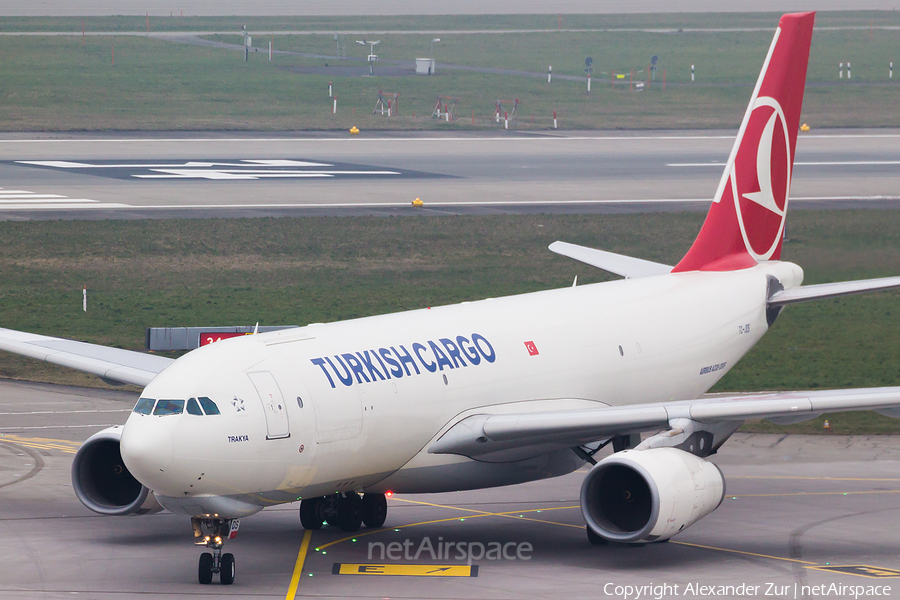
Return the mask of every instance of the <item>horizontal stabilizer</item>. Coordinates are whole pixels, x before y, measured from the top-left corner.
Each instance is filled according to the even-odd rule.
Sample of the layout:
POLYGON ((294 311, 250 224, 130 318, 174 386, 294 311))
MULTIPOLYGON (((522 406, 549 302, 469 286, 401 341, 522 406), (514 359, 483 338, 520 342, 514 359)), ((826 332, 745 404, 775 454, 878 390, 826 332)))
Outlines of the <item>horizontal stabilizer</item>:
POLYGON ((97 375, 103 379, 141 386, 145 386, 160 372, 173 361, 173 359, 127 350, 0 328, 0 350, 22 355, 97 375))
POLYGON ((617 275, 627 278, 637 278, 661 275, 671 272, 672 266, 577 245, 559 241, 550 244, 549 249, 555 253, 565 256, 617 275))
POLYGON ((876 291, 900 287, 900 277, 888 277, 875 279, 841 282, 804 286, 778 292, 772 296, 768 303, 771 306, 780 306, 814 300, 831 298, 848 295, 876 291))

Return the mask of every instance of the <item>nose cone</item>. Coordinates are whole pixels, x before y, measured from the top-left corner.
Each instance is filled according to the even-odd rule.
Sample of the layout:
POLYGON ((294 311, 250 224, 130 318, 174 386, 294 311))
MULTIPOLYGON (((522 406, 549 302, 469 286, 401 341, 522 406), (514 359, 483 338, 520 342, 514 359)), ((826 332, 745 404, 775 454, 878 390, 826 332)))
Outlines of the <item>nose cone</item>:
POLYGON ((140 415, 132 413, 126 423, 121 436, 120 451, 126 466, 135 478, 150 489, 159 490, 164 489, 165 472, 173 461, 174 447, 174 438, 164 418, 140 415))

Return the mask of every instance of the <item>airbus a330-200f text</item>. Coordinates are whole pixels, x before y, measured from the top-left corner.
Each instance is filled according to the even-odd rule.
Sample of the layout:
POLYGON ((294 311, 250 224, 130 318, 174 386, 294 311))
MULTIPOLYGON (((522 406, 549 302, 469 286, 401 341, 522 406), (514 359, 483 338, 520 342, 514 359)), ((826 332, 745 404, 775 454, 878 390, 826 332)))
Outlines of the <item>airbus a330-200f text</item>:
POLYGON ((580 503, 591 542, 647 543, 667 540, 715 509, 724 497, 724 478, 716 466, 707 460, 748 417, 797 422, 826 412, 869 409, 900 417, 900 387, 703 397, 767 331, 786 304, 900 286, 900 277, 805 286, 800 266, 780 260, 814 14, 786 14, 779 23, 704 224, 688 253, 675 267, 560 242, 549 246, 553 251, 624 277, 619 280, 241 337, 202 347, 174 360, 151 355, 10 330, 0 330, 0 348, 93 373, 107 380, 146 386, 126 424, 96 433, 78 451, 71 471, 76 494, 87 507, 104 515, 143 514, 163 509, 191 518, 195 536, 210 549, 199 562, 199 582, 235 580, 234 555, 221 552, 234 522, 275 504, 299 501, 303 527, 316 530, 326 521, 347 531, 384 525, 387 509, 385 492, 428 493, 509 485, 569 473, 589 462, 594 464, 583 482, 580 503), (609 442, 616 451, 595 464, 594 452, 609 442))

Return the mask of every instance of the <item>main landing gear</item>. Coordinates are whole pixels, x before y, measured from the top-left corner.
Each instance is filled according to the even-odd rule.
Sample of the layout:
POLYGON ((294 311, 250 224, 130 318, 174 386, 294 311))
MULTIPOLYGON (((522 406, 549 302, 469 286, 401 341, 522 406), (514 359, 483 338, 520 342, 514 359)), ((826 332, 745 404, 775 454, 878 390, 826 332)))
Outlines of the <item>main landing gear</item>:
POLYGON ((377 528, 382 526, 386 520, 387 508, 385 494, 366 493, 361 497, 356 492, 348 492, 343 494, 337 493, 330 496, 306 499, 301 501, 300 514, 301 525, 306 529, 315 530, 322 528, 323 523, 339 527, 344 531, 349 532, 358 531, 363 523, 369 528, 377 528))
POLYGON ((218 574, 220 581, 223 585, 229 585, 234 582, 235 574, 235 562, 234 555, 229 553, 222 554, 222 548, 232 529, 232 520, 228 519, 194 517, 191 521, 195 538, 202 538, 196 545, 204 545, 213 552, 205 552, 200 556, 198 568, 198 579, 200 584, 211 584, 214 574, 218 574))

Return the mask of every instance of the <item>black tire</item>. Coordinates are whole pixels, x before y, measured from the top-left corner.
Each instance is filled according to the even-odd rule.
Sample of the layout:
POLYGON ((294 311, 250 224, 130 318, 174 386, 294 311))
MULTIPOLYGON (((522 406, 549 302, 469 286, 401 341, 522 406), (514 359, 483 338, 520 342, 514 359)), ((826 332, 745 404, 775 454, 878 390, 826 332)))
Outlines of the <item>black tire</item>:
POLYGON ((587 535, 589 542, 593 545, 604 545, 608 544, 608 540, 602 537, 597 534, 589 527, 587 527, 587 535))
POLYGON ((300 520, 303 527, 308 530, 317 530, 322 527, 323 521, 319 507, 322 502, 322 498, 310 498, 301 501, 300 511, 300 520))
POLYGON ((235 563, 234 554, 227 553, 222 555, 220 569, 220 582, 224 585, 230 585, 234 582, 235 576, 235 563))
POLYGON ((337 503, 337 523, 341 530, 347 532, 359 531, 362 521, 362 501, 358 494, 354 492, 350 492, 339 499, 337 503))
POLYGON ((387 506, 385 494, 365 493, 362 499, 362 522, 369 528, 377 528, 383 526, 386 519, 387 511, 387 506))
POLYGON ((213 576, 212 570, 213 558, 211 553, 204 553, 200 556, 198 568, 198 579, 200 584, 211 584, 213 576))

